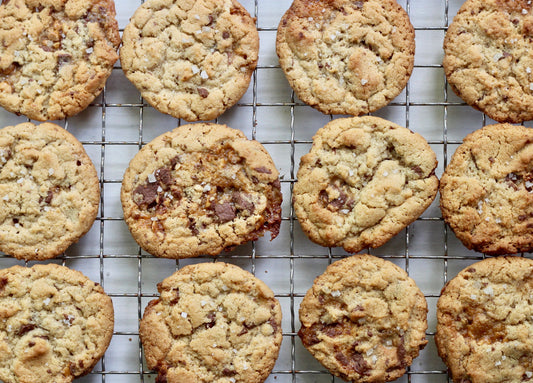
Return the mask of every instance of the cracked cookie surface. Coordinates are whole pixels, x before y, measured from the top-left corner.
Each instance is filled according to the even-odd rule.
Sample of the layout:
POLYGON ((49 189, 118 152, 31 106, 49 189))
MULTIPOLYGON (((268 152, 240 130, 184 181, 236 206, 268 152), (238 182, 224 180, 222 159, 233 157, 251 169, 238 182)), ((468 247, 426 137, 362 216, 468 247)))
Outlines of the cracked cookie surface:
POLYGON ((335 262, 329 266, 323 274, 317 277, 301 303, 299 315, 302 326, 298 333, 304 346, 333 374, 351 382, 381 382, 392 381, 403 375, 419 352, 426 344, 425 332, 427 328, 427 304, 423 294, 405 271, 391 262, 369 255, 363 254, 349 257, 335 262))
POLYGON ((464 269, 444 287, 437 304, 437 330, 435 340, 439 354, 449 368, 454 382, 476 383, 527 382, 533 381, 533 345, 530 340, 533 326, 533 261, 526 258, 507 256, 484 259, 464 269))
POLYGON ((192 265, 184 267, 157 285, 161 297, 148 303, 140 324, 140 335, 149 369, 157 369, 159 381, 173 383, 184 382, 213 383, 260 383, 267 378, 276 361, 282 339, 281 322, 281 308, 272 291, 261 281, 248 272, 234 265, 218 262, 192 265))
POLYGON ((520 122, 533 119, 533 110, 529 107, 533 102, 533 52, 531 45, 533 34, 533 8, 530 0, 469 0, 464 3, 448 28, 444 42, 445 55, 443 64, 446 76, 455 93, 471 106, 485 113, 491 118, 500 122, 520 122))
POLYGON ((30 268, 16 266, 6 269, 0 270, 0 381, 7 383, 67 383, 78 377, 90 372, 107 349, 113 333, 114 317, 112 301, 105 293, 100 285, 91 281, 81 273, 59 265, 36 265, 30 268))
POLYGON ((530 252, 533 248, 533 129, 509 124, 494 124, 475 131, 465 138, 454 154, 441 179, 440 194, 440 204, 443 217, 463 244, 470 249, 492 255, 512 254, 520 252, 530 252))
POLYGON ((32 260, 42 260, 52 258, 62 253, 89 230, 97 215, 100 196, 99 182, 95 168, 80 142, 71 134, 55 124, 45 123, 36 126, 31 123, 24 123, 14 126, 6 127, 0 130, 0 250, 19 259, 32 260))
POLYGON ((433 173, 437 165, 436 155, 422 136, 381 118, 367 116, 334 120, 319 130, 313 138, 313 145, 309 153, 302 156, 293 193, 293 203, 300 225, 312 241, 324 246, 342 246, 346 251, 355 253, 365 248, 381 246, 422 214, 436 196, 439 181, 433 173))
POLYGON ((63 119, 84 110, 103 89, 106 82, 118 57, 117 51, 120 41, 113 0, 48 0, 44 1, 28 0, 3 0, 0 5, 0 67, 0 105, 11 112, 24 115, 32 119, 41 121, 63 119))
POLYGON ((326 114, 345 114, 357 116, 374 111, 386 105, 400 93, 406 85, 413 69, 415 48, 414 31, 407 14, 395 0, 369 0, 359 1, 337 0, 295 0, 280 22, 277 34, 276 47, 281 66, 291 86, 302 101, 326 114))
POLYGON ((156 256, 171 258, 195 257, 203 254, 214 255, 259 237, 270 230, 272 239, 278 235, 281 218, 281 193, 278 172, 270 156, 259 142, 247 139, 242 132, 223 125, 207 123, 185 125, 160 136, 141 149, 131 162, 124 176, 121 192, 124 217, 135 240, 147 251, 156 256))
POLYGON ((142 96, 155 108, 164 113, 189 121, 210 120, 214 119, 236 103, 245 93, 258 60, 259 38, 255 25, 255 21, 241 4, 234 0, 200 0, 196 1, 148 0, 138 8, 123 34, 123 45, 120 51, 121 62, 125 75, 139 90, 142 96))

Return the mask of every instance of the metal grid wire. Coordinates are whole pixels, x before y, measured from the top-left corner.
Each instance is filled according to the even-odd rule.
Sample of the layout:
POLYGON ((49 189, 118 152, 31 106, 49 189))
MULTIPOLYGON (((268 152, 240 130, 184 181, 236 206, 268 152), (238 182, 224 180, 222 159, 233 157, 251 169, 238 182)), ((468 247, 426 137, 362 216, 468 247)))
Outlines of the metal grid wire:
MULTIPOLYGON (((84 145, 99 171, 101 195, 99 216, 89 234, 56 260, 49 261, 78 269, 102 285, 114 301, 117 318, 113 340, 107 354, 89 375, 78 380, 82 382, 155 382, 155 374, 146 367, 138 334, 138 324, 147 302, 157 296, 155 285, 175 270, 189 263, 214 261, 212 257, 178 261, 158 259, 143 252, 134 242, 125 229, 119 199, 121 176, 134 153, 157 135, 183 123, 179 120, 160 115, 152 109, 128 83, 117 63, 105 90, 81 116, 57 123, 77 136, 84 145), (125 130, 115 129, 121 123, 128 132, 123 136, 125 130)), ((262 239, 214 258, 239 265, 252 272, 272 287, 283 308, 283 342, 279 360, 267 382, 340 382, 315 361, 301 345, 297 332, 299 328, 298 311, 299 304, 313 280, 331 262, 348 254, 341 250, 324 248, 312 244, 302 233, 290 203, 300 156, 308 151, 313 133, 334 116, 321 116, 297 99, 286 83, 275 56, 274 41, 279 18, 290 4, 290 0, 242 0, 243 4, 256 19, 263 51, 270 59, 260 60, 247 94, 232 110, 233 116, 228 120, 223 116, 216 120, 244 130, 248 137, 259 140, 280 164, 282 189, 284 196, 281 235, 272 242, 262 239), (262 97, 266 91, 270 97, 262 97)), ((392 120, 424 135, 439 157, 438 176, 442 172, 455 148, 466 134, 489 123, 488 118, 467 106, 450 92, 442 69, 440 52, 444 35, 451 19, 461 4, 462 0, 399 0, 412 18, 417 37, 417 53, 413 75, 405 91, 388 106, 373 114, 392 120)), ((462 268, 484 257, 480 254, 468 251, 459 243, 443 222, 436 201, 425 214, 383 247, 368 252, 390 260, 404 268, 422 289, 429 304, 428 345, 399 382, 450 382, 445 367, 437 356, 433 340, 436 325, 435 308, 441 287, 462 268)), ((116 0, 121 29, 143 0, 116 0)), ((11 125, 25 120, 2 111, 0 115, 1 126, 11 125)), ((30 264, 0 254, 0 268, 8 267, 14 264, 30 264)))

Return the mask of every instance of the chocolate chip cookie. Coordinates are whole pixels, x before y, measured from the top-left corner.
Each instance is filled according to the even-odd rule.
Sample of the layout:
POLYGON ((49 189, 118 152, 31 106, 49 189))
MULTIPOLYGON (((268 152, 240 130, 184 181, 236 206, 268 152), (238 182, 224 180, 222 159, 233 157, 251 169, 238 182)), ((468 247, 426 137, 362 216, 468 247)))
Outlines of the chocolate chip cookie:
POLYGON ((317 277, 301 303, 299 315, 302 326, 298 333, 304 346, 333 374, 351 382, 385 382, 394 380, 403 375, 408 367, 426 344, 425 332, 427 328, 427 304, 423 294, 405 271, 391 262, 369 255, 356 255, 335 262, 329 266, 323 274, 317 277))
POLYGON ((131 162, 122 182, 121 197, 125 220, 134 238, 142 248, 156 256, 171 258, 186 258, 205 254, 214 255, 248 241, 257 239, 269 230, 273 239, 278 235, 281 218, 281 196, 278 172, 270 156, 259 142, 247 139, 242 132, 223 125, 207 123, 185 125, 160 136, 141 149, 131 162))
POLYGON ((312 241, 324 246, 342 246, 346 251, 354 253, 368 247, 377 247, 382 245, 421 215, 437 195, 438 180, 434 173, 437 164, 436 155, 422 136, 381 118, 367 116, 332 120, 315 134, 310 152, 302 157, 293 193, 294 209, 303 230, 312 241))
POLYGON ((533 119, 533 111, 530 106, 533 102, 533 54, 531 50, 531 41, 533 37, 533 8, 530 0, 466 0, 449 26, 444 42, 445 57, 443 62, 445 73, 450 84, 457 95, 473 107, 485 113, 491 118, 499 122, 520 122, 533 119))
POLYGON ((345 114, 357 116, 374 111, 386 105, 398 95, 406 85, 412 72, 414 63, 415 41, 414 29, 407 14, 395 0, 295 0, 280 22, 277 34, 276 47, 281 67, 294 91, 301 100, 322 112, 328 114, 345 114))
POLYGON ((184 267, 157 285, 161 297, 148 303, 140 324, 140 334, 148 367, 158 372, 158 381, 173 383, 189 382, 208 383, 240 382, 261 383, 267 378, 277 358, 282 338, 280 305, 273 293, 264 283, 239 267, 224 263, 218 262, 192 265, 184 267))
POLYGON ((121 64, 126 76, 139 90, 142 96, 155 108, 164 113, 189 121, 210 120, 214 119, 236 103, 245 94, 258 59, 259 39, 254 20, 242 5, 235 0, 198 0, 193 2, 169 0, 148 0, 143 3, 134 14, 123 35, 123 45, 120 51, 121 64))
POLYGON ((120 43, 120 38, 113 0, 49 0, 45 1, 25 0, 3 0, 0 5, 0 67, 0 105, 11 112, 24 115, 32 119, 41 121, 63 119, 84 110, 103 89, 106 82, 118 57, 117 50, 120 43))
POLYGON ((80 272, 50 263, 49 265, 36 265, 30 268, 15 266, 8 269, 0 270, 0 380, 5 383, 18 383, 22 382, 43 383, 55 382, 67 383, 78 377, 89 373, 103 355, 109 344, 113 333, 114 317, 112 301, 105 293, 100 285, 91 281, 80 272))
POLYGON ((533 129, 509 124, 496 124, 487 126, 468 135, 457 149, 442 176, 440 190, 441 197, 440 202, 443 217, 463 244, 470 249, 492 255, 512 254, 522 252, 530 252, 533 248, 533 129))
POLYGON ((454 382, 477 383, 516 382, 529 382, 533 380, 533 346, 530 333, 533 323, 533 260, 519 257, 508 256, 491 258, 475 263, 463 270, 444 287, 437 305, 437 331, 435 338, 439 354, 447 365, 454 382))
POLYGON ((52 258, 62 253, 90 229, 97 215, 100 197, 99 182, 95 168, 80 142, 71 134, 55 124, 45 123, 36 126, 30 122, 0 129, 0 250, 19 259, 32 260, 42 260, 52 258))

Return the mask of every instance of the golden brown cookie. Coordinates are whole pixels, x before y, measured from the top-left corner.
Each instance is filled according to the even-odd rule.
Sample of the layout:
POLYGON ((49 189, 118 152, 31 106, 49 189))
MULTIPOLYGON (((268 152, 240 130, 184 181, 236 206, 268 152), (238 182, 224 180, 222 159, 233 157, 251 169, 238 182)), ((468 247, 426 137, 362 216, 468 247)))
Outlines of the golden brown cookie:
POLYGON ((236 103, 245 93, 258 60, 259 38, 254 19, 249 14, 244 7, 235 0, 200 0, 196 1, 148 0, 143 3, 134 14, 123 35, 123 45, 120 51, 121 62, 125 75, 139 90, 144 98, 155 108, 164 113, 189 121, 210 120, 214 119, 236 103))
POLYGON ((120 41, 113 0, 3 0, 0 5, 0 92, 0 105, 11 112, 24 115, 39 121, 64 119, 84 110, 102 90, 118 58, 117 51, 120 41))
POLYGON ((135 240, 147 251, 156 256, 171 258, 195 257, 203 254, 216 255, 222 251, 258 238, 270 230, 272 239, 278 235, 281 218, 281 194, 278 172, 270 156, 259 142, 247 139, 241 131, 217 124, 200 123, 185 125, 158 137, 140 150, 130 163, 122 183, 121 197, 125 220, 135 240))
POLYGON ((426 344, 425 332, 427 328, 427 304, 423 294, 405 271, 391 262, 369 255, 355 255, 333 263, 318 277, 303 299, 299 313, 302 326, 298 333, 304 346, 333 374, 351 382, 386 382, 394 380, 403 375, 419 352, 426 344))
POLYGON ((160 298, 149 303, 140 324, 140 334, 148 366, 158 371, 158 380, 170 383, 194 382, 201 383, 219 383, 234 382, 259 383, 265 380, 274 366, 282 339, 280 305, 273 293, 264 283, 246 271, 234 265, 218 262, 214 263, 203 263, 184 267, 158 285, 160 298))
POLYGON ((109 344, 113 333, 114 317, 112 302, 101 287, 77 271, 53 264, 47 265, 36 265, 30 268, 15 266, 8 269, 0 270, 0 380, 5 383, 67 383, 90 372, 103 355, 109 344))
POLYGON ((346 251, 355 253, 365 248, 381 246, 422 214, 436 196, 439 181, 434 173, 437 164, 436 155, 422 136, 381 118, 367 116, 350 118, 335 119, 319 130, 313 138, 313 145, 309 153, 302 157, 293 193, 294 209, 302 228, 312 241, 324 246, 342 246, 346 251))
POLYGON ((503 257, 489 258, 471 265, 463 270, 444 287, 437 305, 437 331, 435 338, 439 354, 448 367, 454 382, 474 383, 533 382, 533 344, 531 340, 531 333, 533 326, 533 261, 525 258, 507 256, 503 257))
POLYGON ((365 0, 361 1, 341 0, 295 0, 281 20, 278 28, 276 46, 280 64, 291 86, 302 101, 326 114, 347 114, 357 116, 374 111, 386 105, 400 93, 406 85, 413 69, 415 45, 414 30, 407 14, 395 0, 365 0))
POLYGON ((520 122, 533 119, 533 110, 530 106, 533 102, 533 52, 530 47, 533 36, 533 8, 530 0, 466 0, 448 28, 444 42, 445 57, 443 63, 447 78, 456 94, 473 107, 485 113, 491 118, 500 122, 520 122))
POLYGON ((440 190, 441 197, 440 204, 443 217, 463 244, 470 249, 492 255, 510 254, 531 251, 533 247, 533 129, 509 124, 497 124, 487 126, 468 135, 457 149, 442 176, 440 190))
POLYGON ((95 168, 80 142, 71 134, 55 124, 45 123, 36 126, 30 122, 0 129, 0 250, 19 259, 32 260, 42 260, 55 257, 63 252, 90 229, 97 215, 100 197, 99 182, 95 168))

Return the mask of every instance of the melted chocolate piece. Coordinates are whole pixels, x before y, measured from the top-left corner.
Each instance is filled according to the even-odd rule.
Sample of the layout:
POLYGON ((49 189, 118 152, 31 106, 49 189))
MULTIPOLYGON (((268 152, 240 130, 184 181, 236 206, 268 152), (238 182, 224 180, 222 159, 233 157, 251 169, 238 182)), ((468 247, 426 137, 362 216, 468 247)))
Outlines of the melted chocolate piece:
POLYGON ((207 317, 209 320, 209 322, 205 324, 206 328, 208 329, 214 327, 216 323, 216 316, 215 312, 209 312, 207 316, 207 317))
POLYGON ((171 170, 167 168, 160 168, 155 171, 155 176, 158 181, 163 185, 163 187, 167 188, 173 184, 172 173, 171 175, 171 170))
POLYGON ((232 198, 232 200, 236 207, 240 210, 246 210, 250 212, 251 213, 254 211, 255 205, 246 198, 246 194, 239 192, 234 192, 232 198))
POLYGON ((199 87, 198 89, 197 87, 198 94, 203 98, 207 98, 209 95, 209 91, 205 88, 199 87))
POLYGON ((222 223, 228 222, 234 219, 236 215, 235 214, 235 208, 231 203, 227 202, 224 203, 215 205, 214 209, 217 216, 222 223))
POLYGON ((7 284, 8 284, 8 279, 4 277, 0 279, 0 292, 2 292, 7 284))
POLYGON ((354 350, 347 350, 347 353, 343 353, 342 351, 337 351, 334 356, 337 361, 343 365, 346 369, 357 372, 360 375, 367 375, 367 371, 369 370, 369 366, 362 355, 354 350))
POLYGON ((157 189, 159 185, 156 183, 150 183, 146 185, 140 185, 134 190, 133 195, 134 202, 139 206, 144 204, 146 205, 150 205, 156 202, 157 194, 157 189))
POLYGON ((17 336, 22 336, 28 332, 29 332, 36 328, 37 326, 33 324, 29 323, 27 324, 25 324, 20 327, 17 332, 17 336))
POLYGON ((272 173, 271 170, 265 167, 261 166, 262 167, 255 168, 254 170, 259 173, 271 174, 272 173))

